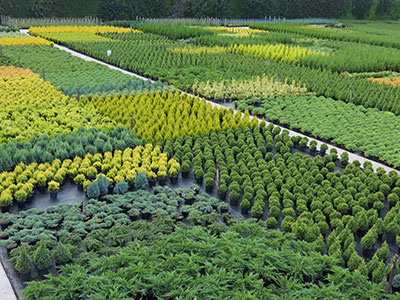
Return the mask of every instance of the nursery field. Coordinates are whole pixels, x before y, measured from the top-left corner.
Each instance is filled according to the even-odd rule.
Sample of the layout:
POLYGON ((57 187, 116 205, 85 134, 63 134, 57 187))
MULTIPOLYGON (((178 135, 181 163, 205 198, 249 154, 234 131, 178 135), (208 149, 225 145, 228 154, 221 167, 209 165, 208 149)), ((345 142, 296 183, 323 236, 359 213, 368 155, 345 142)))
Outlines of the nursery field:
POLYGON ((400 238, 400 74, 398 34, 383 23, 365 24, 350 22, 329 27, 280 23, 261 23, 239 28, 196 24, 123 22, 127 27, 108 25, 86 26, 32 26, 27 34, 0 26, 0 229, 0 259, 19 299, 366 299, 399 299, 400 271, 396 268, 390 294, 386 293, 394 255, 399 252, 400 238), (91 61, 90 57, 120 68, 113 68, 91 61), (349 159, 350 151, 358 154, 361 161, 349 159), (59 49, 60 45, 67 46, 74 55, 59 49), (289 128, 305 135, 298 135, 285 129, 289 128), (376 168, 376 161, 387 166, 376 168))

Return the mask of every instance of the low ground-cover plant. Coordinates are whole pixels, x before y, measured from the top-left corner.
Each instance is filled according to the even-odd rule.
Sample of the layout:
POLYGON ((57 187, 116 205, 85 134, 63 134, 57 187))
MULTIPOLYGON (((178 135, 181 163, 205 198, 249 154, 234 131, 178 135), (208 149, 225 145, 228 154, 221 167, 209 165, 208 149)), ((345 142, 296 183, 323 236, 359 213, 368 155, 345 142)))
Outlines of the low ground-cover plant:
MULTIPOLYGON (((327 298, 348 299, 356 296, 360 299, 385 298, 383 285, 374 284, 358 271, 353 273, 336 265, 337 260, 313 252, 311 244, 301 243, 288 236, 284 236, 276 231, 267 231, 258 224, 248 222, 235 224, 219 235, 210 235, 218 223, 214 223, 206 229, 198 227, 174 227, 164 220, 158 220, 156 224, 137 222, 132 227, 133 233, 124 234, 126 226, 113 227, 123 239, 128 235, 133 235, 136 231, 135 242, 115 251, 109 251, 100 246, 101 256, 92 251, 85 256, 81 254, 74 264, 61 268, 58 277, 51 276, 43 281, 29 283, 24 292, 26 299, 33 299, 47 297, 64 297, 68 294, 71 298, 84 297, 116 297, 111 293, 117 285, 119 295, 132 298, 160 298, 181 297, 185 298, 198 297, 202 299, 242 299, 246 297, 250 299, 273 299, 306 297, 312 299, 327 298), (247 258, 252 251, 252 260, 260 259, 260 263, 252 265, 247 258), (66 281, 70 283, 68 292, 62 287, 66 281), (130 282, 131 274, 135 274, 135 280, 130 282), (159 284, 168 280, 168 285, 159 284), (80 279, 71 282, 72 278, 80 279), (239 284, 244 280, 247 284, 239 284), (286 288, 289 283, 292 288, 286 288), (210 265, 205 267, 205 262, 210 265)), ((105 238, 98 234, 91 234, 91 242, 93 246, 105 238)), ((396 295, 390 295, 387 299, 395 299, 396 295)))

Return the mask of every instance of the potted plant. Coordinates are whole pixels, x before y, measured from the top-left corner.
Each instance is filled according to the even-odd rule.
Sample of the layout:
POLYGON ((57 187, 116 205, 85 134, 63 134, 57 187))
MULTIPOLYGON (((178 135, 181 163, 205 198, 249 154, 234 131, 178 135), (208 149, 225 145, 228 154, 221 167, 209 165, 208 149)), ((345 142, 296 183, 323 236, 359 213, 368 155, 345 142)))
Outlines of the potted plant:
POLYGON ((84 175, 83 174, 79 174, 75 176, 74 181, 76 185, 77 183, 78 189, 82 191, 83 189, 83 185, 86 179, 84 175))
POLYGON ((220 209, 220 212, 221 214, 226 213, 229 211, 229 204, 225 202, 220 202, 218 205, 220 209))
POLYGON ((240 198, 240 193, 235 190, 231 190, 233 191, 230 191, 229 195, 230 203, 231 206, 237 206, 238 204, 239 196, 240 198))
POLYGON ((89 184, 87 188, 87 194, 88 198, 93 199, 98 199, 100 195, 100 190, 98 184, 98 182, 94 181, 89 184))
POLYGON ((96 180, 100 193, 100 195, 103 195, 108 194, 110 182, 109 179, 102 174, 100 174, 96 180))
POLYGON ((14 266, 20 275, 22 281, 29 281, 31 278, 31 272, 33 268, 33 264, 26 245, 21 245, 18 250, 19 254, 15 262, 14 266))
POLYGON ((322 157, 325 156, 326 152, 328 149, 328 148, 327 144, 323 143, 320 148, 320 154, 322 157))
POLYGON ((2 191, 0 195, 0 204, 3 213, 9 211, 9 205, 10 207, 13 203, 13 197, 11 192, 9 189, 5 189, 7 190, 2 191))
POLYGON ((53 199, 57 199, 57 195, 59 190, 60 190, 60 183, 55 181, 50 181, 48 184, 48 190, 50 194, 50 198, 53 199))
POLYGON ((56 265, 63 265, 71 261, 72 259, 72 255, 68 247, 62 243, 60 242, 59 242, 56 247, 54 251, 54 256, 56 265))
POLYGON ((14 195, 16 201, 19 208, 23 208, 25 207, 26 201, 28 195, 26 191, 22 189, 20 189, 16 191, 14 195))
POLYGON ((179 168, 173 167, 172 166, 169 170, 169 172, 170 180, 171 184, 177 184, 178 180, 178 176, 179 168))
POLYGON ((194 208, 190 205, 184 205, 183 207, 182 205, 181 212, 184 218, 187 218, 189 214, 193 209, 194 208))
POLYGON ((400 274, 399 274, 395 276, 394 277, 392 283, 392 293, 399 293, 400 291, 400 274))
POLYGON ((308 139, 307 137, 303 137, 302 139, 301 137, 300 144, 299 142, 301 150, 306 151, 306 148, 308 143, 308 139))
POLYGON ((219 199, 223 201, 224 201, 226 197, 227 189, 228 189, 226 184, 225 183, 221 183, 220 185, 219 194, 219 199))
POLYGON ((317 153, 317 142, 314 140, 313 139, 310 143, 309 148, 310 146, 310 154, 312 155, 316 155, 317 153))
MULTIPOLYGON (((149 185, 150 182, 153 187, 155 184, 155 177, 148 180, 146 174, 140 171, 136 174, 136 175, 134 183, 137 190, 145 190, 149 185)), ((151 177, 153 177, 152 174, 151 177)), ((155 175, 154 172, 153 174, 155 175)))
POLYGON ((131 220, 134 221, 138 220, 140 215, 140 210, 136 208, 133 208, 128 211, 128 214, 131 220))
POLYGON ((155 211, 155 210, 151 204, 147 204, 141 211, 141 216, 143 220, 150 220, 152 216, 152 215, 155 211))
POLYGON ((189 191, 192 191, 194 195, 198 195, 200 191, 200 187, 196 184, 192 184, 194 185, 191 185, 189 189, 191 190, 189 191))
POLYGON ((240 204, 241 210, 241 214, 243 215, 247 215, 250 208, 251 203, 250 202, 249 200, 245 199, 243 199, 240 204))
POLYGON ((187 192, 186 192, 184 196, 185 201, 185 205, 192 205, 195 201, 195 194, 191 191, 187 192))
MULTIPOLYGON (((138 173, 136 176, 137 177, 139 173, 143 173, 147 180, 148 185, 147 186, 154 187, 156 184, 157 176, 154 172, 150 172, 146 174, 147 173, 139 172, 138 173)), ((146 189, 142 186, 145 186, 145 184, 143 178, 142 180, 143 175, 142 175, 138 178, 140 178, 140 182, 143 182, 144 184, 141 185, 142 187, 141 189, 146 189)), ((137 190, 138 188, 136 186, 136 177, 135 179, 135 186, 137 190)), ((138 186, 140 186, 139 183, 138 186)))
POLYGON ((363 238, 362 236, 361 243, 362 247, 364 256, 369 258, 372 256, 373 252, 373 248, 377 240, 377 233, 371 228, 363 238))
POLYGON ((278 222, 275 217, 270 217, 266 220, 266 224, 267 228, 272 229, 276 229, 278 226, 278 222))
POLYGON ((203 183, 204 173, 203 169, 200 165, 199 167, 195 167, 193 171, 196 181, 197 184, 201 185, 203 183))
POLYGON ((206 176, 205 179, 206 192, 211 193, 214 187, 215 181, 213 175, 211 174, 210 176, 206 176))
POLYGON ((257 203, 255 203, 251 210, 251 213, 252 217, 259 219, 261 219, 264 213, 264 209, 261 204, 257 203))
POLYGON ((129 189, 129 187, 128 183, 124 180, 117 182, 115 186, 114 185, 113 193, 116 194, 122 194, 120 195, 127 193, 129 189))
POLYGON ((39 244, 38 248, 35 251, 33 255, 33 260, 34 264, 38 270, 40 275, 42 276, 48 273, 53 263, 51 253, 47 248, 45 242, 42 240, 39 244))
POLYGON ((36 182, 38 186, 38 188, 40 192, 44 192, 45 191, 45 187, 47 182, 47 178, 43 172, 41 172, 37 175, 36 180, 36 182))
POLYGON ((187 178, 189 174, 191 167, 191 165, 189 161, 184 161, 182 165, 182 176, 183 178, 187 178))

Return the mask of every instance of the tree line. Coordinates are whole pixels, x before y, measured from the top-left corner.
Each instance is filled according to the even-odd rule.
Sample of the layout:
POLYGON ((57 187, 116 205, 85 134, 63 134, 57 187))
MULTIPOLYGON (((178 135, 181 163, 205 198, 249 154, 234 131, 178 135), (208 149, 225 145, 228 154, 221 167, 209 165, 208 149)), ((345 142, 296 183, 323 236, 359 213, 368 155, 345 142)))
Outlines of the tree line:
POLYGON ((95 16, 100 17, 104 20, 125 19, 134 20, 137 16, 155 18, 161 17, 192 18, 212 17, 221 18, 263 18, 267 17, 304 18, 320 17, 331 18, 337 18, 341 17, 374 19, 391 18, 397 19, 400 15, 400 0, 155 0, 151 1, 133 0, 87 0, 83 6, 80 0, 0 0, 0 14, 16 17, 72 17, 95 16))

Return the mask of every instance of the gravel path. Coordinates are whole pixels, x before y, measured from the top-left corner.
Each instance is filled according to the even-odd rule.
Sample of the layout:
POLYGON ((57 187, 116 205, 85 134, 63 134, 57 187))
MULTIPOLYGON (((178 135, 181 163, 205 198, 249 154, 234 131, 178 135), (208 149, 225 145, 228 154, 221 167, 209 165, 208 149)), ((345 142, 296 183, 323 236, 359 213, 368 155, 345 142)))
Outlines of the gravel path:
POLYGON ((12 286, 9 279, 6 274, 3 266, 1 262, 0 263, 0 299, 3 300, 17 300, 17 298, 15 294, 12 286))

